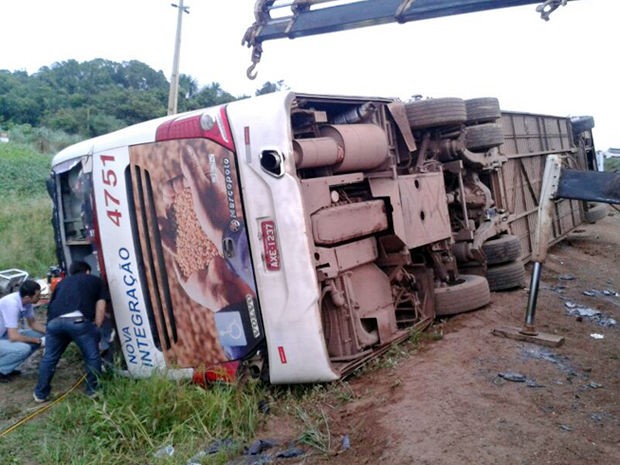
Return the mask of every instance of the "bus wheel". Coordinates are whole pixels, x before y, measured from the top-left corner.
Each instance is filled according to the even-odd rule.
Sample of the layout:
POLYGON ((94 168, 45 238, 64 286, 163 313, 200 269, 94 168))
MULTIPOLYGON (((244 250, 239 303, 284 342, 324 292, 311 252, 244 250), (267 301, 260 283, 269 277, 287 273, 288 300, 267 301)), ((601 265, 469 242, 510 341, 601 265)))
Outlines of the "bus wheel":
POLYGON ((423 129, 431 127, 436 127, 461 124, 465 122, 467 117, 466 112, 465 101, 459 98, 441 98, 422 100, 410 102, 405 104, 405 109, 409 123, 412 129, 423 129))
POLYGON ((607 216, 608 212, 608 205, 604 203, 600 203, 598 204, 591 204, 590 208, 584 212, 584 218, 587 223, 593 224, 607 216))
POLYGON ((490 291, 488 282, 484 277, 475 275, 469 275, 461 274, 457 284, 434 288, 435 298, 436 316, 443 316, 452 315, 477 309, 489 303, 490 301, 490 291))
POLYGON ((485 241, 482 245, 482 250, 486 257, 488 265, 500 264, 510 262, 518 259, 521 255, 521 245, 518 237, 510 234, 505 234, 497 238, 485 241))
POLYGON ((473 126, 468 126, 465 135, 465 144, 468 149, 475 152, 485 151, 489 149, 500 145, 504 143, 504 137, 502 129, 498 124, 492 123, 486 123, 473 126))
POLYGON ((507 263, 488 267, 486 275, 491 291, 499 291, 525 287, 526 283, 526 272, 523 264, 519 260, 507 263))
POLYGON ((501 112, 499 102, 497 98, 489 97, 484 97, 480 98, 476 98, 465 100, 467 117, 467 125, 494 122, 498 120, 501 116, 501 112))

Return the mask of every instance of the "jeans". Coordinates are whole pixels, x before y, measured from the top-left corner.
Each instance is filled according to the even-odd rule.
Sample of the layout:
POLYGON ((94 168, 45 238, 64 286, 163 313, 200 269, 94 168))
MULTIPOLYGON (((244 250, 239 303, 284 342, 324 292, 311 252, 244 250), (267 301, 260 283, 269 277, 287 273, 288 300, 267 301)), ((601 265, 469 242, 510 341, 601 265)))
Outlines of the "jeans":
POLYGON ((38 398, 47 398, 51 391, 51 381, 53 377, 58 363, 62 355, 71 341, 75 342, 81 351, 85 366, 86 374, 86 394, 94 394, 98 386, 98 378, 101 373, 101 360, 98 346, 100 334, 94 323, 81 317, 63 318, 59 317, 47 322, 45 351, 40 364, 38 381, 34 391, 38 398))
MULTIPOLYGON (((40 347, 39 344, 25 343, 27 342, 10 341, 7 336, 0 339, 0 373, 6 375, 12 372, 40 347)), ((19 332, 24 335, 31 337, 39 338, 43 336, 43 334, 34 330, 20 330, 19 332)))

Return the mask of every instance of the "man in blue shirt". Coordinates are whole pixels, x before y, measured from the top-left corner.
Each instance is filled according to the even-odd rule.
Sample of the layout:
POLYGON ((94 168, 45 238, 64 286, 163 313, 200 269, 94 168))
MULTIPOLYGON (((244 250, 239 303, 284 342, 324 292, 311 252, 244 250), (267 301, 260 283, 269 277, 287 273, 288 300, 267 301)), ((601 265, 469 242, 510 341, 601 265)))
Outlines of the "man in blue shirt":
POLYGON ((0 299, 0 382, 4 383, 9 382, 12 378, 20 373, 17 367, 21 364, 40 347, 44 344, 45 327, 35 320, 34 305, 39 301, 41 288, 35 280, 26 280, 21 285, 18 292, 11 293, 0 299), (19 328, 22 319, 26 320, 30 329, 24 330, 19 328))

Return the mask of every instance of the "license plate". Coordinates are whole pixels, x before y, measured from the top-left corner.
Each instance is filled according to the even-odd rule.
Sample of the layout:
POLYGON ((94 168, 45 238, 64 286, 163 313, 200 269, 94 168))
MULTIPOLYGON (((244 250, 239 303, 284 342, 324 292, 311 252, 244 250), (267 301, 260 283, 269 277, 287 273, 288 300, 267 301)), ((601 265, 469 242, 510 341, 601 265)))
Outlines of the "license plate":
POLYGON ((280 271, 280 266, 279 250, 277 244, 275 223, 271 220, 261 221, 261 227, 262 235, 266 270, 273 271, 280 271))

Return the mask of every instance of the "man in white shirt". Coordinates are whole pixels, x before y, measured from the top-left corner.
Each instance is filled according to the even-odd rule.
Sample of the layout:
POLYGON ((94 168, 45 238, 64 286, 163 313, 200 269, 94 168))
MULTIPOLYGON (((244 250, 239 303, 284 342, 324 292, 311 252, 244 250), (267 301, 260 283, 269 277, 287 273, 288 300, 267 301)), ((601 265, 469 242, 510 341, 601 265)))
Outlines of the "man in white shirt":
POLYGON ((20 373, 17 369, 34 351, 44 345, 44 339, 45 327, 35 320, 34 305, 39 301, 41 288, 35 280, 26 280, 21 285, 18 292, 11 293, 0 299, 0 383, 7 382, 20 373), (27 322, 30 329, 20 329, 20 322, 24 318, 27 322))

